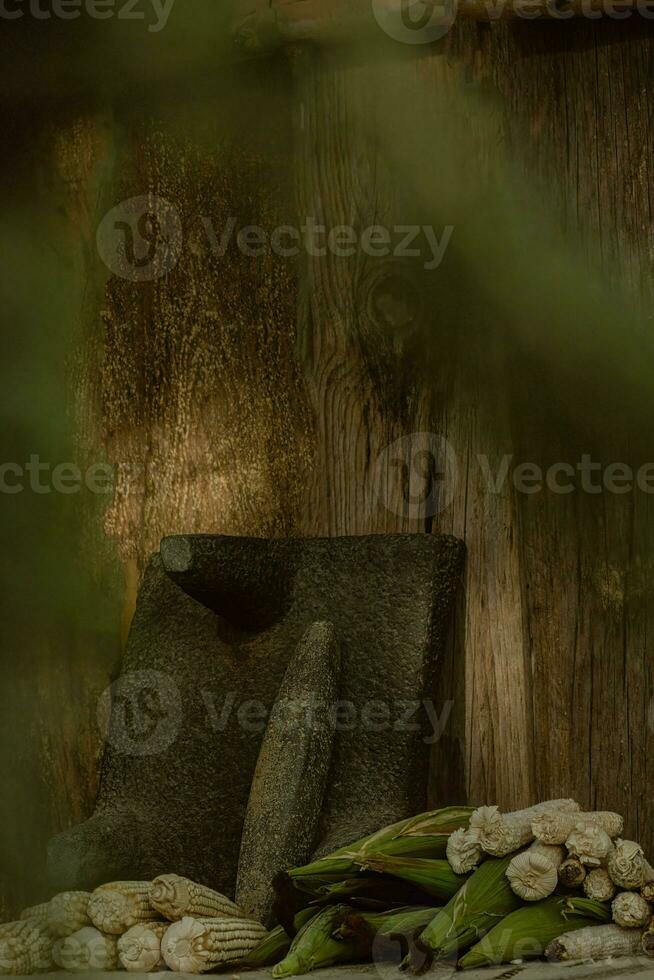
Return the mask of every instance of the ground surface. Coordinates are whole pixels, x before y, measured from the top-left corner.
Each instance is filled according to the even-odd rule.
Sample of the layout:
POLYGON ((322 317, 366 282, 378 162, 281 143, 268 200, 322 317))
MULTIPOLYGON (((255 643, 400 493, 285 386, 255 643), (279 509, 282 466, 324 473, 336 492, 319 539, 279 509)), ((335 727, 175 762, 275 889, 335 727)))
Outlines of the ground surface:
MULTIPOLYGON (((596 980, 617 980, 621 978, 654 978, 654 960, 645 958, 621 958, 611 961, 551 964, 541 963, 506 965, 501 967, 458 973, 447 968, 438 967, 425 975, 429 980, 448 980, 453 976, 466 980, 596 980)), ((377 967, 364 965, 321 970, 315 973, 316 980, 364 980, 369 977, 381 980, 405 980, 406 976, 393 967, 381 965, 377 967)), ((258 971, 250 973, 225 973, 221 975, 229 980, 242 976, 244 980, 270 980, 270 971, 258 971)), ((168 972, 156 974, 130 974, 132 980, 156 980, 160 978, 169 980, 173 975, 168 972)), ((95 980, 115 980, 115 973, 88 973, 95 980)), ((59 977, 67 976, 84 977, 88 974, 72 974, 58 973, 59 977)), ((177 974, 175 976, 196 979, 195 975, 177 974)))

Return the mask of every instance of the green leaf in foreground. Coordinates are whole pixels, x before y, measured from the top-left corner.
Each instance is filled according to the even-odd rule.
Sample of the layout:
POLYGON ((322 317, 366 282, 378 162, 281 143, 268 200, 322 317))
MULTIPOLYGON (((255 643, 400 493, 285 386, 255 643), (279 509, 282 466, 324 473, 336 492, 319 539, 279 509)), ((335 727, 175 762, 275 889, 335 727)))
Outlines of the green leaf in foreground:
POLYGON ((405 968, 410 966, 415 970, 423 970, 433 959, 443 959, 458 956, 482 938, 499 921, 522 905, 521 900, 512 890, 506 877, 506 871, 513 855, 509 855, 503 858, 486 860, 467 880, 456 894, 426 928, 416 942, 416 949, 403 964, 405 968), (423 954, 427 962, 420 962, 418 954, 423 954))
POLYGON ((546 899, 519 909, 508 915, 498 924, 491 929, 483 939, 461 958, 458 965, 462 970, 510 962, 516 959, 529 959, 542 956, 549 943, 563 934, 612 920, 609 905, 584 898, 567 898, 558 896, 546 899))

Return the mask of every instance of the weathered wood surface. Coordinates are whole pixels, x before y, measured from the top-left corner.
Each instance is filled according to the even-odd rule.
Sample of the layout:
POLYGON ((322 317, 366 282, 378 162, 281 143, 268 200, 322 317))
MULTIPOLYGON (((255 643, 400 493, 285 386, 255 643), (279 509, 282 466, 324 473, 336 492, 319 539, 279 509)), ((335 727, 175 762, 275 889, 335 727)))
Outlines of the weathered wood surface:
MULTIPOLYGON (((499 494, 489 494, 477 457, 575 461, 585 441, 569 411, 615 397, 615 392, 582 387, 579 400, 561 397, 549 340, 567 344, 559 324, 534 334, 484 297, 474 244, 466 241, 465 202, 437 198, 436 224, 456 223, 451 255, 431 279, 404 267, 383 260, 303 257, 298 266, 275 255, 248 260, 231 247, 221 260, 212 254, 198 217, 206 213, 220 227, 227 216, 269 227, 315 215, 329 225, 404 224, 416 219, 411 187, 438 189, 438 160, 430 156, 428 139, 416 157, 421 179, 403 188, 397 157, 385 140, 391 120, 389 88, 410 108, 420 93, 434 94, 467 86, 489 98, 489 117, 467 119, 482 190, 496 145, 506 146, 522 181, 533 184, 570 235, 579 231, 591 258, 590 241, 599 237, 604 268, 651 301, 653 247, 651 102, 654 41, 636 23, 458 26, 434 54, 404 52, 387 64, 294 54, 292 82, 282 69, 258 69, 248 95, 205 99, 195 119, 183 99, 175 112, 167 104, 93 120, 86 150, 74 163, 65 210, 67 226, 48 229, 54 242, 84 242, 76 260, 87 285, 71 318, 88 325, 80 344, 88 371, 77 387, 90 407, 80 437, 86 457, 107 457, 127 475, 105 518, 95 514, 89 534, 95 542, 104 537, 126 576, 125 620, 129 619, 140 568, 162 534, 185 530, 264 534, 344 534, 376 531, 449 530, 468 542, 468 564, 436 707, 451 699, 452 713, 434 753, 434 797, 518 806, 540 796, 578 795, 583 804, 624 810, 630 832, 653 850, 652 785, 646 761, 652 756, 654 672, 647 644, 652 632, 652 505, 647 497, 519 496, 508 481, 499 494), (97 290, 105 275, 93 248, 94 227, 103 208, 148 190, 172 200, 184 219, 186 246, 172 275, 153 284, 113 279, 101 300, 97 290), (459 472, 453 499, 442 509, 426 506, 437 474, 416 464, 424 445, 415 433, 443 434, 456 452, 459 472), (101 195, 87 167, 107 126, 114 133, 101 195)), ((62 644, 37 657, 43 699, 37 748, 25 717, 20 724, 44 780, 37 799, 48 812, 42 837, 76 821, 91 809, 98 747, 95 699, 114 668, 118 645, 66 662, 62 644), (75 705, 62 721, 61 698, 75 705)), ((608 460, 647 455, 648 419, 637 427, 625 392, 630 448, 617 415, 613 430, 600 427, 599 453, 608 460)), ((38 899, 35 876, 11 887, 11 906, 38 899)), ((580 351, 561 365, 569 395, 571 362, 582 379, 591 328, 580 351)), ((60 124, 62 139, 80 116, 73 106, 60 124)), ((626 316, 620 327, 625 350, 632 342, 626 316)), ((225 91, 244 91, 241 75, 225 91)))

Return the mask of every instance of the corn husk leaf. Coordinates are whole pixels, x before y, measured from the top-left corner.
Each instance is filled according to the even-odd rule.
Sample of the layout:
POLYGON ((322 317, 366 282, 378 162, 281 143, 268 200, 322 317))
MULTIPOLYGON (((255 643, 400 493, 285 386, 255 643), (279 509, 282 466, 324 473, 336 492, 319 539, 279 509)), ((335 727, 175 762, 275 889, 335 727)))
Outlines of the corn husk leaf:
POLYGON ((362 909, 374 911, 387 911, 401 905, 412 906, 429 906, 431 897, 425 892, 408 881, 385 874, 363 874, 356 878, 348 879, 325 886, 320 891, 320 896, 310 904, 324 906, 324 905, 343 903, 362 909))
POLYGON ((272 975, 274 979, 305 974, 316 969, 340 963, 351 963, 370 958, 371 943, 368 937, 351 937, 346 940, 334 938, 334 934, 350 909, 342 904, 323 909, 302 927, 293 941, 286 957, 273 968, 272 975))
POLYGON ((449 901, 461 888, 469 876, 455 874, 447 860, 431 860, 427 859, 391 857, 383 854, 371 853, 364 860, 361 866, 366 870, 392 875, 417 887, 430 896, 444 902, 449 901))
POLYGON ((357 875, 357 867, 355 860, 372 851, 394 856, 444 857, 448 837, 454 830, 468 826, 473 807, 451 806, 420 814, 391 825, 340 849, 325 857, 289 872, 296 885, 300 879, 320 876, 334 882, 357 875))
POLYGON ((457 957, 481 939, 499 921, 523 905, 522 901, 512 890, 506 876, 506 871, 513 855, 502 858, 488 859, 471 875, 457 893, 425 929, 416 943, 416 953, 402 967, 410 967, 415 971, 422 971, 432 960, 457 957), (424 956, 423 962, 418 954, 424 956))
POLYGON ((488 932, 484 938, 461 958, 458 965, 462 970, 511 962, 516 959, 530 959, 542 956, 550 942, 562 935, 582 928, 611 921, 610 905, 583 898, 567 898, 558 896, 549 898, 522 908, 508 915, 488 932))

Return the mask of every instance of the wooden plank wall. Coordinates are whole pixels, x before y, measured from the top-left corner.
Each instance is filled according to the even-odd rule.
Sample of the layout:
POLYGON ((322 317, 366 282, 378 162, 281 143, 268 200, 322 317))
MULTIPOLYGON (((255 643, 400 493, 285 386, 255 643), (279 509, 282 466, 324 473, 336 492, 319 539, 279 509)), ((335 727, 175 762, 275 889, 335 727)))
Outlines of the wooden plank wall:
MULTIPOLYGON (((87 368, 77 385, 82 457, 106 457, 132 475, 129 489, 91 521, 90 539, 106 543, 125 576, 124 620, 129 620, 140 569, 162 534, 184 530, 247 534, 342 534, 389 531, 447 531, 465 538, 469 555, 436 707, 452 701, 452 712, 434 756, 433 797, 520 806, 540 796, 577 795, 584 804, 625 810, 630 831, 654 847, 654 831, 646 819, 654 795, 646 763, 652 752, 654 672, 648 646, 652 623, 651 505, 647 497, 530 496, 515 493, 510 482, 490 495, 477 456, 497 465, 508 452, 518 460, 565 461, 589 444, 608 461, 648 455, 649 421, 636 425, 628 378, 617 368, 624 420, 608 383, 599 394, 612 409, 613 425, 577 429, 579 399, 558 398, 584 377, 585 351, 593 352, 593 323, 577 324, 567 308, 568 337, 553 329, 521 333, 520 318, 506 314, 500 289, 490 297, 466 223, 472 203, 446 196, 437 158, 388 143, 390 89, 413 105, 470 90, 489 110, 461 120, 480 179, 473 205, 482 208, 497 145, 570 237, 578 232, 590 264, 599 238, 606 278, 623 279, 651 303, 652 181, 651 99, 653 41, 635 24, 459 25, 433 54, 384 61, 294 53, 287 65, 257 68, 248 87, 241 72, 223 89, 240 95, 174 103, 168 91, 146 105, 63 112, 60 133, 81 125, 89 152, 66 187, 65 224, 49 232, 58 243, 82 241, 79 307, 73 315, 87 324, 75 343, 87 368), (269 253, 255 262, 230 249, 222 260, 209 253, 198 219, 201 214, 272 226, 314 215, 329 225, 407 224, 416 219, 455 224, 451 255, 433 278, 382 260, 304 257, 296 266, 269 253), (174 201, 183 219, 186 245, 174 274, 156 283, 135 284, 106 276, 93 249, 94 228, 108 206, 150 190, 174 201), (408 498, 429 499, 436 473, 415 466, 421 432, 446 437, 457 457, 456 491, 446 507, 407 506, 408 498), (81 165, 94 146, 104 163, 100 189, 81 165), (424 181, 438 198, 436 208, 417 204, 413 189, 424 181), (575 357, 552 358, 552 336, 558 353, 569 342, 575 357), (243 128, 244 107, 257 122, 243 128)), ((41 731, 51 733, 35 749, 49 815, 42 837, 76 821, 92 807, 99 746, 92 699, 116 666, 117 644, 68 665, 59 646, 41 659, 41 731), (62 725, 56 677, 93 673, 93 681, 70 695, 72 716, 62 725)), ((38 875, 5 891, 12 906, 38 898, 38 875)), ((633 347, 636 319, 625 311, 620 344, 633 347)), ((435 109, 423 128, 441 125, 435 109)), ((22 721, 26 742, 36 737, 22 721)))

